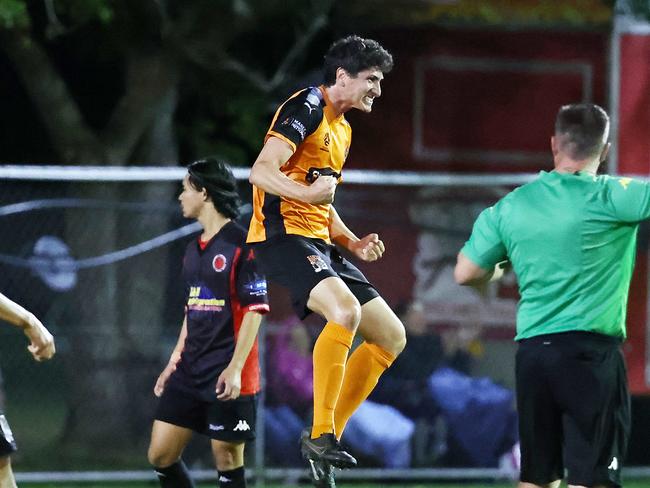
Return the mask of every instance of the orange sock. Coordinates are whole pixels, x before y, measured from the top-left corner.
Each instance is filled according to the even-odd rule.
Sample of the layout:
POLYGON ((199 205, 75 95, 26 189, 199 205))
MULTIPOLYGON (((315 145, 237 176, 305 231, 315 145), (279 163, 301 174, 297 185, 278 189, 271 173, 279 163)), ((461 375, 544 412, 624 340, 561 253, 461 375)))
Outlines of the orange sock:
POLYGON ((336 433, 339 440, 346 425, 351 416, 372 391, 383 373, 394 362, 395 356, 381 347, 364 341, 351 355, 346 365, 344 379, 334 414, 336 433))
POLYGON ((346 360, 353 340, 354 334, 343 326, 329 321, 323 329, 316 342, 313 350, 314 390, 314 412, 311 438, 316 438, 325 433, 334 433, 334 410, 337 402, 344 376, 346 360))

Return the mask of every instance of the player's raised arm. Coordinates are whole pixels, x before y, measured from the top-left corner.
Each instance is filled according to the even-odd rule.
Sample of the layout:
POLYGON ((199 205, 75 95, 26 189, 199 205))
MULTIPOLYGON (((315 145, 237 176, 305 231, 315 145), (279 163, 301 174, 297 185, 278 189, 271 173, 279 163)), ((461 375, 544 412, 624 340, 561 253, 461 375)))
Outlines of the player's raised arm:
POLYGON ((251 170, 249 182, 267 193, 286 197, 312 204, 332 203, 336 186, 336 179, 331 176, 320 176, 313 184, 309 186, 296 182, 280 171, 280 167, 286 163, 293 154, 293 148, 285 141, 276 137, 270 137, 265 144, 251 170))
POLYGON ((54 340, 52 335, 36 316, 0 293, 0 319, 4 320, 12 324, 21 328, 30 341, 28 349, 36 361, 41 361, 49 359, 55 354, 55 347, 54 340))

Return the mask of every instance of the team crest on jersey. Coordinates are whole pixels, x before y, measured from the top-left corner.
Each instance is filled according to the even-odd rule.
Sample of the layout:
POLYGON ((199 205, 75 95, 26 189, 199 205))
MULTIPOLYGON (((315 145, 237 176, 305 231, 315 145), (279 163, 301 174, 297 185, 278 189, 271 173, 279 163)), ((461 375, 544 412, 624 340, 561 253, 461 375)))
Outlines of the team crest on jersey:
POLYGON ((223 254, 219 254, 214 257, 212 261, 212 265, 213 269, 217 272, 221 272, 226 268, 227 262, 226 258, 223 254))
POLYGON ((306 257, 316 272, 320 272, 320 271, 328 269, 328 267, 324 260, 321 257, 317 255, 310 255, 306 257))
POLYGON ((633 179, 626 177, 622 177, 624 178, 619 178, 618 181, 622 187, 623 187, 626 191, 628 187, 632 180, 633 179))

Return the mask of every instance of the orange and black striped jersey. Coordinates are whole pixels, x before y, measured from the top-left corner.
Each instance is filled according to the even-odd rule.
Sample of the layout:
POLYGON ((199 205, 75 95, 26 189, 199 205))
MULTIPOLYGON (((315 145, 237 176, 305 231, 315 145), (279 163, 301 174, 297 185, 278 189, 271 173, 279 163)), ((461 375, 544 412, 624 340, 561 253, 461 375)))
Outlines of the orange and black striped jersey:
MULTIPOLYGON (((296 93, 278 108, 265 138, 265 142, 271 137, 276 137, 286 142, 293 148, 294 152, 290 158, 280 169, 288 178, 305 185, 311 184, 319 174, 337 176, 339 183, 342 169, 349 150, 351 139, 351 127, 342 114, 336 114, 326 94, 323 86, 307 88, 296 93)), ((321 239, 330 242, 329 231, 330 204, 313 205, 289 198, 268 194, 254 185, 253 190, 253 212, 247 242, 260 242, 277 235, 294 234, 321 239)))

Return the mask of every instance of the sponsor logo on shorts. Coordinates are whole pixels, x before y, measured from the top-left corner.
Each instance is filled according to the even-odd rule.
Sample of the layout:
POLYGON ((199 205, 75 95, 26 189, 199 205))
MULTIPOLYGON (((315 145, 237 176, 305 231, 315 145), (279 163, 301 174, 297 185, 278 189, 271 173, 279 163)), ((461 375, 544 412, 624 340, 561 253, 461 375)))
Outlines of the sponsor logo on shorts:
POLYGON ((232 481, 233 480, 223 475, 220 475, 218 479, 219 482, 222 483, 231 483, 232 481))
POLYGON ((225 256, 223 254, 219 254, 214 257, 212 261, 212 265, 213 269, 217 272, 221 272, 225 269, 227 264, 227 260, 225 256))
POLYGON ((225 430, 225 426, 224 425, 210 424, 209 425, 209 430, 214 431, 221 431, 225 430))
POLYGON ((316 272, 320 272, 320 271, 328 269, 328 265, 325 262, 320 256, 316 255, 310 255, 306 257, 316 272))
POLYGON ((237 424, 234 428, 233 431, 249 431, 250 427, 246 420, 239 420, 237 424))

